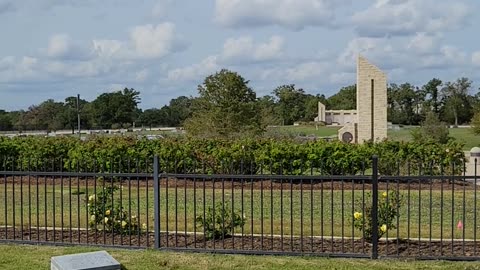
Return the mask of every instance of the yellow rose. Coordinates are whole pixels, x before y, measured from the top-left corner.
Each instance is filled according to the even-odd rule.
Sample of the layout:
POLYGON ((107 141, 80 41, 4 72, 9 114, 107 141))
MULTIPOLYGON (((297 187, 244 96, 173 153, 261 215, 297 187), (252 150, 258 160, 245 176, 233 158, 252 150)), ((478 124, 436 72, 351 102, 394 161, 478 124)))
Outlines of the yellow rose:
POLYGON ((108 218, 106 217, 105 216, 104 223, 107 223, 108 222, 108 218))
POLYGON ((382 195, 385 199, 386 198, 388 194, 386 193, 388 192, 383 192, 382 195))
POLYGON ((110 215, 110 210, 107 210, 105 214, 108 215, 110 215))
POLYGON ((355 212, 354 214, 354 218, 357 219, 363 218, 362 217, 362 213, 358 212, 355 212))
POLYGON ((95 215, 91 215, 91 221, 95 221, 96 217, 95 215))
POLYGON ((143 223, 142 226, 142 228, 146 230, 147 228, 147 227, 146 223, 143 223))
POLYGON ((380 228, 382 232, 386 232, 387 230, 387 225, 385 224, 383 224, 380 228))
POLYGON ((94 195, 89 196, 89 199, 87 199, 91 202, 94 201, 96 196, 94 195))
POLYGON ((128 224, 127 223, 126 221, 122 221, 121 226, 124 227, 128 224))

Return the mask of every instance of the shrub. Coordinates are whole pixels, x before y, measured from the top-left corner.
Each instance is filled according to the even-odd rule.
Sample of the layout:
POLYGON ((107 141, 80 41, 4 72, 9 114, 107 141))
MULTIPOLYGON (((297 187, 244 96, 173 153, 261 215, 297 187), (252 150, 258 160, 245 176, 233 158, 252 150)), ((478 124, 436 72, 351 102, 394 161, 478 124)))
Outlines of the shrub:
POLYGON ((120 205, 118 196, 115 201, 111 199, 115 197, 115 192, 120 188, 116 186, 113 187, 106 187, 101 191, 88 197, 88 212, 90 216, 89 227, 94 230, 104 230, 108 232, 123 234, 136 234, 141 232, 142 228, 146 230, 146 224, 143 224, 141 229, 138 217, 134 216, 129 216, 127 211, 122 207, 120 205))
MULTIPOLYGON (((402 196, 397 191, 393 190, 394 191, 386 191, 379 194, 377 214, 378 238, 379 239, 389 230, 396 229, 395 222, 396 218, 399 217, 399 211, 402 200, 402 196)), ((368 242, 373 242, 373 222, 371 193, 366 193, 365 203, 363 203, 363 199, 358 201, 358 204, 363 208, 361 212, 354 212, 354 227, 363 232, 364 239, 368 242)))
POLYGON ((477 111, 472 118, 471 121, 472 132, 476 135, 480 135, 480 112, 477 111))
POLYGON ((432 112, 428 112, 426 115, 425 121, 422 122, 420 128, 413 129, 411 132, 412 137, 415 142, 425 142, 432 141, 437 142, 443 144, 447 143, 451 138, 449 136, 449 131, 446 123, 440 121, 438 115, 432 112))
POLYGON ((235 228, 239 227, 243 227, 245 223, 245 217, 243 217, 237 213, 232 213, 231 207, 229 207, 228 203, 217 203, 214 208, 209 206, 205 214, 205 219, 203 218, 203 214, 196 217, 196 221, 198 222, 198 227, 203 227, 205 231, 205 238, 209 240, 216 239, 223 239, 232 235, 235 228))

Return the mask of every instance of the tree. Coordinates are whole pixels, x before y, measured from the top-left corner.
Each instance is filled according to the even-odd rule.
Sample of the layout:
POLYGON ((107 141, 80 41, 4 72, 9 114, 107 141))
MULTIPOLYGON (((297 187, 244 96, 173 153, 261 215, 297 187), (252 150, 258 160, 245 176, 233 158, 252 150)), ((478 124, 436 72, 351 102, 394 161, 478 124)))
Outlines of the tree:
POLYGON ((331 96, 327 99, 326 105, 326 109, 331 110, 355 110, 356 108, 356 85, 349 85, 351 86, 342 87, 339 91, 339 92, 331 96))
POLYGON ((282 120, 284 125, 292 125, 294 122, 305 118, 305 101, 306 97, 305 93, 303 89, 296 89, 294 84, 289 85, 283 85, 276 88, 273 92, 277 100, 277 107, 278 113, 282 120))
POLYGON ((118 91, 110 93, 103 93, 90 103, 86 109, 92 114, 92 119, 94 127, 108 128, 112 128, 113 125, 117 126, 122 126, 125 124, 132 124, 137 118, 139 113, 138 110, 138 104, 140 103, 139 92, 133 89, 126 88, 122 91, 118 91))
POLYGON ((480 111, 477 111, 474 115, 471 121, 472 132, 476 135, 480 135, 480 111))
POLYGON ((192 116, 185 123, 185 128, 190 135, 227 137, 245 134, 261 134, 264 130, 264 126, 262 126, 260 116, 257 111, 256 94, 248 85, 248 81, 235 72, 223 69, 221 71, 209 76, 204 80, 203 84, 198 86, 199 97, 195 101, 192 110, 192 116))
POLYGON ((443 100, 444 104, 444 109, 443 113, 446 119, 453 120, 455 127, 457 127, 460 119, 462 123, 470 120, 472 115, 472 109, 468 99, 469 92, 472 82, 467 78, 463 77, 458 79, 454 82, 447 82, 442 90, 443 100))
POLYGON ((449 135, 449 131, 447 125, 439 119, 438 115, 431 111, 429 111, 426 115, 425 121, 422 122, 420 128, 416 128, 411 131, 411 134, 415 142, 427 142, 431 141, 440 143, 444 144, 448 142, 450 138, 449 135))
POLYGON ((261 117, 262 124, 266 126, 269 125, 279 125, 282 123, 282 119, 276 113, 276 107, 275 98, 269 95, 265 95, 260 98, 257 99, 258 109, 260 113, 261 117))
POLYGON ((168 113, 169 114, 170 109, 168 106, 164 106, 160 109, 154 108, 148 109, 142 112, 139 117, 139 122, 144 125, 148 126, 150 129, 154 126, 171 126, 171 124, 168 113))
POLYGON ((430 110, 437 114, 439 114, 441 105, 440 93, 440 89, 438 88, 442 85, 442 81, 436 78, 433 78, 433 79, 423 86, 422 87, 422 91, 424 92, 426 100, 425 101, 426 109, 430 110))
POLYGON ((169 116, 169 126, 181 126, 185 120, 191 116, 191 110, 193 99, 185 96, 179 96, 179 97, 172 99, 169 104, 170 113, 169 116))
POLYGON ((7 131, 12 130, 13 126, 13 124, 11 114, 3 110, 0 110, 0 131, 7 131))
MULTIPOLYGON (((71 128, 73 135, 78 127, 77 102, 77 97, 71 96, 66 98, 63 104, 64 108, 63 113, 61 116, 63 123, 64 127, 71 128)), ((88 128, 89 126, 88 124, 90 116, 85 108, 89 102, 83 99, 79 99, 79 109, 81 116, 80 118, 81 122, 81 128, 88 128)))

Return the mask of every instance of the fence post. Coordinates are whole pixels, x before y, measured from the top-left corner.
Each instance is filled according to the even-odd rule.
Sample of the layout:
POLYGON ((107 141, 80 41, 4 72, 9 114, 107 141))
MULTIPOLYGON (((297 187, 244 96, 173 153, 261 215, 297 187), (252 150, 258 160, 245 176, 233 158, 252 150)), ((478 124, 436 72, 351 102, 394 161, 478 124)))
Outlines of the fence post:
POLYGON ((372 248, 371 259, 378 259, 378 156, 374 155, 372 158, 372 208, 371 212, 372 218, 372 248))
POLYGON ((153 169, 154 187, 154 242, 154 248, 159 250, 160 246, 160 215, 159 208, 160 204, 159 191, 159 170, 158 157, 156 154, 154 157, 153 169))

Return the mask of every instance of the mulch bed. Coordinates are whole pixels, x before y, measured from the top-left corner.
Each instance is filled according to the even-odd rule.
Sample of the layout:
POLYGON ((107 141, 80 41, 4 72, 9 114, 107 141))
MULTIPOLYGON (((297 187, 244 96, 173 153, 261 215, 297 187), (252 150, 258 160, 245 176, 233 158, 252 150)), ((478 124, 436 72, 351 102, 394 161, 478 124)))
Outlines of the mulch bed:
MULTIPOLYGON (((346 253, 370 256, 372 245, 361 240, 321 238, 316 237, 312 238, 308 237, 301 238, 285 236, 283 239, 277 236, 273 237, 266 235, 262 238, 258 236, 231 237, 223 240, 205 240, 202 234, 171 234, 161 233, 161 248, 221 250, 228 250, 276 252, 290 252, 310 254, 339 254, 346 253)), ((0 228, 0 240, 27 241, 31 243, 38 242, 88 244, 124 246, 154 248, 154 233, 128 236, 123 236, 114 234, 81 230, 63 230, 48 230, 32 228, 31 234, 28 228, 22 231, 17 228, 14 233, 14 228, 0 228)), ((391 240, 379 242, 379 256, 418 257, 480 257, 480 244, 470 241, 462 242, 440 241, 391 240)))
MULTIPOLYGON (((202 189, 204 186, 208 189, 223 189, 221 188, 229 189, 233 188, 238 189, 244 188, 246 190, 251 189, 253 184, 253 190, 271 190, 269 189, 278 190, 302 190, 332 190, 372 190, 371 184, 365 183, 354 183, 352 180, 338 181, 339 180, 318 182, 306 180, 299 184, 298 180, 292 183, 286 178, 282 183, 278 180, 254 180, 246 179, 242 181, 238 180, 233 181, 230 179, 226 180, 216 179, 215 181, 198 179, 194 180, 190 179, 186 180, 182 179, 160 179, 160 188, 186 188, 193 188, 202 189)), ((65 188, 71 184, 72 188, 79 186, 84 189, 87 185, 92 188, 96 183, 97 187, 103 186, 102 181, 96 181, 91 178, 81 179, 70 177, 37 177, 32 176, 0 177, 0 186, 6 182, 10 184, 14 183, 18 184, 22 183, 26 187, 30 181, 32 186, 38 185, 55 185, 60 186, 62 181, 65 188)), ((412 181, 410 183, 380 182, 378 186, 380 190, 391 189, 410 190, 442 190, 455 190, 459 191, 464 190, 475 190, 475 184, 458 181, 453 182, 436 180, 425 180, 424 182, 412 181)), ((134 188, 147 186, 153 188, 153 179, 138 178, 130 178, 130 185, 134 188)), ((128 188, 128 179, 114 182, 114 184, 121 184, 128 188)), ((112 182, 106 181, 104 185, 109 186, 112 182)))

